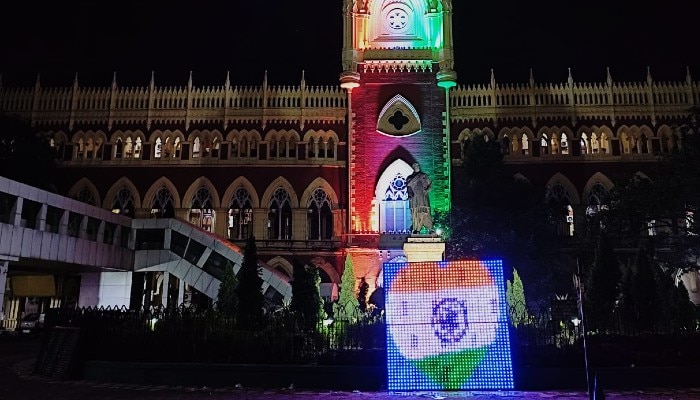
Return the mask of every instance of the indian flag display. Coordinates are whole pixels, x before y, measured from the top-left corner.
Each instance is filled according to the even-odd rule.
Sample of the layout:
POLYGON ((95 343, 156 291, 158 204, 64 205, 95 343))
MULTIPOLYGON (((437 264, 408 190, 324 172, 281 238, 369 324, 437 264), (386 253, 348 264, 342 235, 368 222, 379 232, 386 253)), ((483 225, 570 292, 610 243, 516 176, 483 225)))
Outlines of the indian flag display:
POLYGON ((505 290, 502 261, 498 260, 474 261, 399 263, 385 263, 383 267, 387 332, 388 390, 430 390, 513 389, 514 383, 505 303, 505 290))

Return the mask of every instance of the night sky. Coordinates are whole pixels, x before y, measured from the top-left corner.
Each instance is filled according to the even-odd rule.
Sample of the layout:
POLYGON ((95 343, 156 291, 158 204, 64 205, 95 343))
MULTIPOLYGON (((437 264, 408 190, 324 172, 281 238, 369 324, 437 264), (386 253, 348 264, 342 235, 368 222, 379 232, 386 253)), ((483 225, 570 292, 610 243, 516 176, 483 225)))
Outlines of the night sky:
MULTIPOLYGON (((190 1, 138 0, 41 0, 15 3, 11 10, 4 9, 0 18, 0 69, 4 85, 31 85, 40 71, 42 84, 69 86, 77 71, 81 85, 108 86, 116 70, 118 83, 123 86, 146 85, 153 69, 157 85, 184 85, 191 69, 195 85, 222 85, 229 70, 233 85, 260 85, 266 69, 271 85, 298 85, 303 69, 309 85, 336 85, 341 68, 342 0, 253 0, 194 0, 190 1)), ((493 0, 483 1, 453 0, 456 62, 459 83, 488 83, 492 67, 498 82, 527 82, 532 67, 536 81, 565 82, 569 66, 576 81, 604 81, 607 65, 616 81, 643 81, 648 65, 655 80, 684 81, 686 66, 690 66, 695 81, 700 80, 700 16, 689 0, 648 0, 636 2, 625 0, 593 0, 586 2, 567 0, 493 0)))

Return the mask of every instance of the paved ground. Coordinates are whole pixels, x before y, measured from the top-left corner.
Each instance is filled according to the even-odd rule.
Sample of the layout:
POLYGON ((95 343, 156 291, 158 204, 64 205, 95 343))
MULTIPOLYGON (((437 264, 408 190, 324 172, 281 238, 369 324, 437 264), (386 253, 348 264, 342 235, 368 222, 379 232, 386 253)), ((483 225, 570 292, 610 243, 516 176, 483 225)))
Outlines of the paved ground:
MULTIPOLYGON (((39 350, 39 341, 34 339, 0 336, 0 400, 137 400, 141 399, 158 400, 196 400, 209 399, 222 400, 226 399, 237 400, 255 399, 286 400, 298 399, 321 400, 392 400, 437 399, 510 400, 542 399, 555 400, 586 400, 589 396, 584 392, 419 392, 371 392, 301 391, 290 388, 275 390, 267 390, 251 388, 164 387, 117 384, 103 384, 86 381, 62 381, 31 375, 34 360, 39 350)), ((604 392, 606 400, 700 400, 700 375, 697 389, 669 390, 671 389, 618 392, 604 392)))

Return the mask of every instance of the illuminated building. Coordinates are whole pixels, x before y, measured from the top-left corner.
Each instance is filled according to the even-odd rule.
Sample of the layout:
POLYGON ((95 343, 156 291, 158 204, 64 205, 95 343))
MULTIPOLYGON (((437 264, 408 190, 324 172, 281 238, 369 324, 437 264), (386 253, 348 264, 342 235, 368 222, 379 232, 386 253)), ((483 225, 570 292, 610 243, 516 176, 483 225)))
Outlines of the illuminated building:
POLYGON ((558 202, 566 212, 561 222, 561 234, 575 235, 575 225, 600 205, 599 196, 612 188, 612 173, 647 173, 659 155, 683 145, 673 126, 690 123, 689 109, 700 104, 700 86, 688 73, 678 82, 654 82, 650 72, 645 82, 616 82, 609 70, 604 82, 576 82, 571 74, 566 82, 537 82, 532 74, 528 82, 499 83, 494 75, 482 84, 460 85, 453 59, 454 51, 468 51, 465 44, 452 42, 452 0, 343 1, 343 72, 336 87, 310 87, 304 78, 287 86, 276 86, 238 87, 222 72, 222 86, 198 87, 192 75, 183 87, 159 86, 154 75, 147 86, 121 87, 116 75, 109 87, 81 87, 78 78, 69 87, 44 87, 38 78, 35 87, 16 87, 6 83, 0 87, 0 111, 28 118, 34 126, 52 134, 61 162, 56 185, 61 194, 135 218, 178 217, 243 246, 246 238, 254 234, 262 261, 290 276, 294 259, 320 266, 326 296, 340 280, 346 253, 352 254, 355 272, 374 288, 383 262, 404 259, 403 245, 409 235, 410 219, 405 181, 415 161, 432 177, 431 202, 434 211, 447 211, 451 205, 454 167, 461 165, 462 148, 481 133, 502 144, 507 169, 547 189, 549 199, 558 202))

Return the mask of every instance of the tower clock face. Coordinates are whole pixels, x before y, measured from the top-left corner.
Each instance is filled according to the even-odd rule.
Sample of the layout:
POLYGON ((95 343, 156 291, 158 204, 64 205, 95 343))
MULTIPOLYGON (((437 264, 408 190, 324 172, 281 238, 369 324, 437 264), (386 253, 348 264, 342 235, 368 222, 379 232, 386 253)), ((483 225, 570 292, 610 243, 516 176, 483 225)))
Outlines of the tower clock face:
POLYGON ((390 28, 397 31, 405 29, 408 23, 408 15, 406 11, 399 8, 395 8, 387 13, 387 17, 386 15, 388 25, 390 28))

